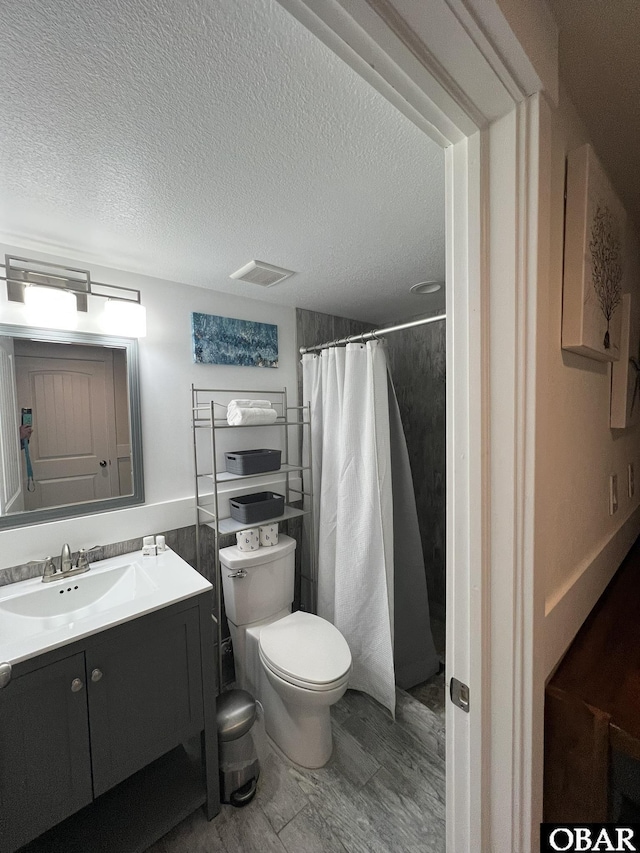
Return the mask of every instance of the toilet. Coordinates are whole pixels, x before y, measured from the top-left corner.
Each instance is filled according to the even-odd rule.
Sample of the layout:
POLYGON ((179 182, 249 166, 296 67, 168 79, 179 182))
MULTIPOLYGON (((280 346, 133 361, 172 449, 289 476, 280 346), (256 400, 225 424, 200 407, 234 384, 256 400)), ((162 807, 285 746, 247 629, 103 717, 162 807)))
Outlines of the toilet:
POLYGON ((219 550, 224 600, 232 640, 238 686, 252 693, 263 705, 266 732, 283 753, 293 762, 303 767, 314 768, 323 766, 331 756, 332 746, 330 707, 345 694, 351 669, 351 654, 345 639, 335 626, 320 617, 301 611, 291 613, 294 590, 295 540, 283 534, 276 545, 247 552, 232 546, 219 550))

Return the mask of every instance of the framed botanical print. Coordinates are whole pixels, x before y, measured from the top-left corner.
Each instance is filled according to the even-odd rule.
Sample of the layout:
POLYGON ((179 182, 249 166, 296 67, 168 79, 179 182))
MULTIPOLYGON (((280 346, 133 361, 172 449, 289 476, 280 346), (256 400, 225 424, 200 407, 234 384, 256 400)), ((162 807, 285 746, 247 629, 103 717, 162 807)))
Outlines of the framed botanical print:
POLYGON ((586 144, 568 154, 564 259, 562 347, 600 361, 616 361, 620 355, 620 344, 624 266, 624 241, 626 218, 624 209, 612 188, 590 145, 586 144))

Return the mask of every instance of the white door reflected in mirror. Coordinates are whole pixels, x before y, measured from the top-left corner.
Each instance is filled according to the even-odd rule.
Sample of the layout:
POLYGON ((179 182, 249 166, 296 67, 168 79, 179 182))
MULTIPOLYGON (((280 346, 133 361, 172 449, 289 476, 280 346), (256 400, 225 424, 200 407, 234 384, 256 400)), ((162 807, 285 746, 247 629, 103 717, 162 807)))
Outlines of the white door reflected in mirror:
MULTIPOLYGON (((32 409, 33 432, 28 443, 33 474, 33 489, 23 488, 24 509, 30 510, 96 500, 131 493, 132 484, 125 351, 105 348, 15 340, 14 352, 18 410, 32 409)), ((26 475, 26 460, 22 460, 23 486, 26 475)))

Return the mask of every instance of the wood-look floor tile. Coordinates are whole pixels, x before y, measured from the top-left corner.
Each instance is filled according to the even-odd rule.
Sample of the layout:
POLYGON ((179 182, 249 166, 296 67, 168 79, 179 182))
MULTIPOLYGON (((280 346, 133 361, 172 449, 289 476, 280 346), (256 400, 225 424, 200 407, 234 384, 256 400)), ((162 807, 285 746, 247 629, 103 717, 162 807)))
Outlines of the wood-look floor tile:
POLYGON ((366 813, 366 803, 360 789, 343 777, 335 767, 327 767, 316 771, 302 770, 296 771, 299 784, 309 799, 311 805, 323 818, 333 833, 349 853, 398 853, 398 848, 390 848, 380 840, 378 832, 366 813))
POLYGON ((313 806, 308 805, 295 816, 279 833, 279 837, 288 853, 346 853, 346 849, 323 818, 313 806))
POLYGON ((326 767, 312 770, 296 767, 268 742, 261 718, 252 731, 262 769, 257 797, 243 810, 224 805, 219 816, 210 823, 199 810, 155 845, 149 853, 415 853, 440 853, 444 850, 445 802, 444 760, 436 753, 444 748, 444 730, 430 712, 406 694, 399 696, 397 722, 393 722, 387 711, 366 695, 348 690, 337 714, 333 712, 334 753, 326 767), (434 737, 438 744, 435 755, 432 748, 434 737))
POLYGON ((226 853, 286 853, 285 849, 261 808, 257 797, 248 805, 238 809, 231 806, 223 806, 220 813, 215 820, 217 829, 226 853))
POLYGON ((308 801, 290 771, 290 766, 270 749, 260 760, 261 768, 256 798, 276 834, 306 806, 308 801))
POLYGON ((426 682, 410 689, 407 692, 443 720, 445 715, 445 704, 446 694, 444 673, 438 673, 426 682))
POLYGON ((407 786, 398 784, 397 776, 383 767, 379 772, 370 780, 362 791, 367 816, 379 834, 382 841, 392 849, 406 853, 445 853, 445 815, 437 816, 417 803, 407 786))
MULTIPOLYGON (((432 712, 408 695, 404 694, 409 703, 416 707, 410 712, 406 705, 399 704, 396 721, 371 698, 362 694, 356 694, 351 701, 352 713, 343 727, 353 734, 356 730, 354 719, 366 722, 379 738, 379 748, 385 747, 400 754, 405 759, 422 760, 423 756, 438 761, 438 742, 444 735, 438 732, 439 725, 432 712)), ((374 752, 376 760, 380 760, 374 752)))
MULTIPOLYGON (((421 812, 427 813, 437 820, 445 821, 446 812, 446 796, 444 766, 427 759, 416 761, 399 760, 394 754, 389 753, 387 761, 383 763, 383 769, 393 781, 394 787, 398 794, 415 802, 421 812)), ((384 773, 382 778, 387 778, 384 773)), ((378 778, 380 774, 373 778, 378 778)))
POLYGON ((370 754, 364 750, 357 740, 342 726, 334 723, 333 730, 333 752, 329 764, 336 768, 345 778, 358 787, 363 786, 376 772, 380 766, 379 762, 370 754))
MULTIPOLYGON (((437 753, 439 743, 444 742, 445 736, 445 727, 444 712, 437 712, 420 702, 403 690, 396 690, 396 720, 399 725, 419 740, 422 744, 431 748, 433 752, 437 753)), ((440 675, 435 678, 440 679, 444 686, 444 676, 440 675)), ((435 690, 441 689, 437 685, 433 686, 435 690)))
POLYGON ((383 734, 367 721, 354 715, 345 723, 344 728, 351 733, 364 749, 396 777, 399 786, 403 781, 414 790, 417 801, 436 814, 444 814, 445 790, 444 762, 437 756, 433 756, 430 751, 423 751, 398 728, 386 730, 383 734))

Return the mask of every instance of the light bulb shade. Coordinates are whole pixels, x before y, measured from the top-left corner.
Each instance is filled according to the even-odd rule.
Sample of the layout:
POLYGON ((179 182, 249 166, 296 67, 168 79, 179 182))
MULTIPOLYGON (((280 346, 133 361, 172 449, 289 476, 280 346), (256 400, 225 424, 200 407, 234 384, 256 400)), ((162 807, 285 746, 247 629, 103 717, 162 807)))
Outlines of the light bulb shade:
POLYGON ((103 327, 107 333, 127 337, 146 337, 146 308, 137 302, 108 299, 105 304, 102 321, 103 327))
POLYGON ((27 285, 24 291, 24 301, 29 323, 35 326, 40 326, 48 328, 73 329, 77 327, 77 301, 74 293, 63 289, 33 285, 27 285))

